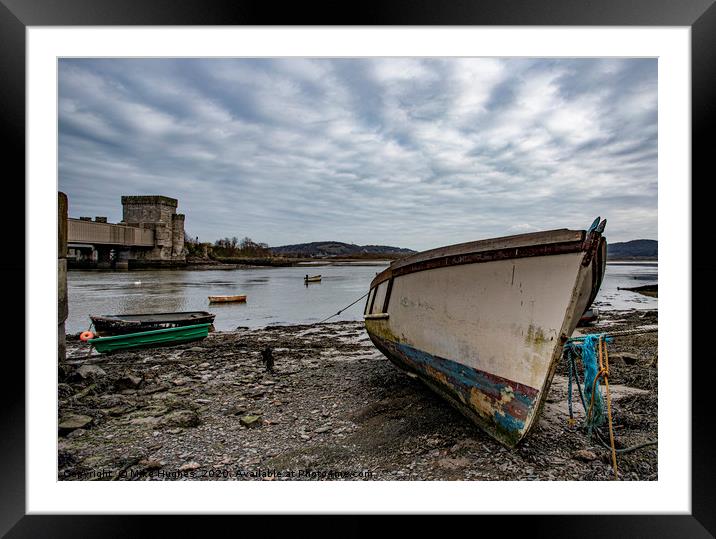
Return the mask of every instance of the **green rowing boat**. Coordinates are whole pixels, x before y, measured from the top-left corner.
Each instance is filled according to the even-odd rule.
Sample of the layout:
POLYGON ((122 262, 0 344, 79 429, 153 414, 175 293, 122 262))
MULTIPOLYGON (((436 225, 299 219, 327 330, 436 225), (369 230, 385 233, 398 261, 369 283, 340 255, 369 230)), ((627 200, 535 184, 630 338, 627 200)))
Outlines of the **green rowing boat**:
POLYGON ((134 333, 105 337, 99 337, 86 341, 93 346, 98 352, 107 353, 127 349, 178 344, 202 339, 207 337, 210 323, 192 325, 134 333))

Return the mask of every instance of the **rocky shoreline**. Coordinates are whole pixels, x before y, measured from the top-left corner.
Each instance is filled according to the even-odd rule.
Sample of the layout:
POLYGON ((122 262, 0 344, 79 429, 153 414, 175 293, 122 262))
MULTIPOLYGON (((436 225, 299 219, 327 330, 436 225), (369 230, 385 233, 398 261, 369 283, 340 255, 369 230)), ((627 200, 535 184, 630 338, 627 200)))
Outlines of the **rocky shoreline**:
MULTIPOLYGON (((538 425, 518 448, 511 450, 494 441, 421 383, 398 370, 374 348, 360 322, 343 322, 310 326, 280 326, 211 333, 207 339, 187 345, 89 356, 87 345, 68 335, 68 359, 59 365, 59 403, 58 480, 612 480, 610 452, 588 437, 581 427, 568 425, 566 365, 560 363, 538 425), (275 373, 267 372, 260 353, 269 345, 273 350, 275 373)), ((657 439, 657 403, 658 333, 619 337, 609 346, 615 429, 618 447, 634 446, 657 439)), ((618 455, 621 480, 657 480, 658 474, 656 444, 618 455)), ((611 332, 657 325, 657 311, 605 311, 600 322, 582 332, 611 332)), ((578 421, 584 415, 576 395, 573 404, 578 421)))

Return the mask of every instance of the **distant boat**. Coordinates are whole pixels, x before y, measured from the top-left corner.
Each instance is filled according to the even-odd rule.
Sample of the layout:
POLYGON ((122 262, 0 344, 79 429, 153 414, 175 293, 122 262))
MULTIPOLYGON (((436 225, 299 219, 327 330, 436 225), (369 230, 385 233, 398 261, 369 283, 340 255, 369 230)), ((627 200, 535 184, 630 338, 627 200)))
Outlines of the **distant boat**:
POLYGON ((90 317, 96 332, 100 336, 106 336, 117 335, 192 325, 207 323, 212 324, 216 315, 205 311, 184 312, 105 315, 99 316, 95 315, 90 317))
POLYGON ((310 276, 306 275, 304 279, 304 280, 306 283, 315 282, 321 282, 321 275, 310 276))
POLYGON ((99 337, 86 341, 101 353, 109 353, 120 350, 179 344, 203 339, 208 336, 209 323, 149 331, 104 337, 99 337))
POLYGON ((602 234, 606 222, 597 218, 588 231, 562 229, 483 240, 443 247, 415 254, 394 262, 372 280, 364 314, 366 330, 376 347, 400 368, 419 378, 490 435, 508 447, 516 446, 537 422, 565 343, 598 292, 606 268, 606 241, 602 234))
POLYGON ((214 296, 208 296, 209 302, 212 303, 237 302, 245 302, 247 297, 246 295, 218 295, 214 296))

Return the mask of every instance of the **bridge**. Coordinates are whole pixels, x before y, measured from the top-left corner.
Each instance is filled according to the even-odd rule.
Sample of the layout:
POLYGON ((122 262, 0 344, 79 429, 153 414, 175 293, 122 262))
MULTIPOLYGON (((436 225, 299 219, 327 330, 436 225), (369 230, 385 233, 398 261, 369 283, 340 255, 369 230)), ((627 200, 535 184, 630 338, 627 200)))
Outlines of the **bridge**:
POLYGON ((95 217, 94 221, 90 217, 67 218, 68 263, 70 267, 90 267, 126 269, 130 267, 183 265, 186 260, 184 250, 184 215, 175 213, 179 201, 168 197, 158 196, 122 196, 123 220, 119 223, 108 223, 105 217, 95 217))

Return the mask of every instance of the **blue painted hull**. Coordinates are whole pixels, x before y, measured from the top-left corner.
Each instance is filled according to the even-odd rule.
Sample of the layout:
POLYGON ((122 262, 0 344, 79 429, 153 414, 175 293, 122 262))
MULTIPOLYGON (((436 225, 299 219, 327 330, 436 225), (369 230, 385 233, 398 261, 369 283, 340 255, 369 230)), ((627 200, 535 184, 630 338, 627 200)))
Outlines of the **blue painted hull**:
POLYGON ((513 381, 472 368, 452 360, 435 356, 402 343, 387 340, 369 332, 369 336, 378 349, 400 368, 417 375, 435 390, 445 397, 462 412, 497 439, 509 446, 515 446, 526 432, 525 428, 529 414, 538 403, 539 390, 513 381), (476 395, 490 403, 488 414, 473 404, 476 395))

